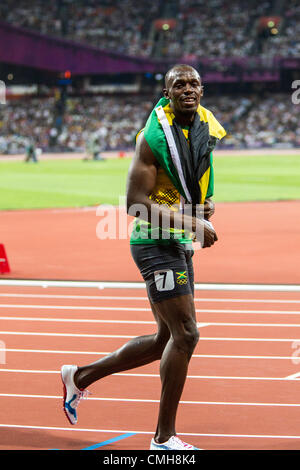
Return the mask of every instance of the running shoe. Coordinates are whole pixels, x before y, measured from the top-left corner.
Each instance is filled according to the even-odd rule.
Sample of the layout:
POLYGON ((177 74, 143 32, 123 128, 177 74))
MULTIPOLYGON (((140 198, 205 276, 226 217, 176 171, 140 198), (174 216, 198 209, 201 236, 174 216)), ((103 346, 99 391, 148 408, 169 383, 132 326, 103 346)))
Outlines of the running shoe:
POLYGON ((81 399, 86 397, 90 393, 86 390, 81 390, 77 388, 74 382, 74 375, 78 367, 74 365, 63 365, 61 368, 61 378, 63 383, 64 391, 63 405, 63 409, 67 418, 72 425, 75 425, 77 422, 77 416, 76 409, 81 399))
POLYGON ((170 450, 202 450, 193 446, 182 441, 176 436, 171 436, 169 440, 163 443, 156 443, 154 439, 151 440, 150 450, 165 450, 163 451, 170 450))

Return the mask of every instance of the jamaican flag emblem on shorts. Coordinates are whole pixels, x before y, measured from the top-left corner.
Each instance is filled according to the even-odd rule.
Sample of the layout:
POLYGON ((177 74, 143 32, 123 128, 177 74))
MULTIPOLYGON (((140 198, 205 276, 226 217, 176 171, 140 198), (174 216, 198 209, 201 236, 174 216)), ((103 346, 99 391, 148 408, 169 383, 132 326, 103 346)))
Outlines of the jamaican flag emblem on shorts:
POLYGON ((180 285, 184 285, 187 284, 188 280, 187 275, 187 271, 183 271, 181 272, 176 272, 176 283, 180 285))

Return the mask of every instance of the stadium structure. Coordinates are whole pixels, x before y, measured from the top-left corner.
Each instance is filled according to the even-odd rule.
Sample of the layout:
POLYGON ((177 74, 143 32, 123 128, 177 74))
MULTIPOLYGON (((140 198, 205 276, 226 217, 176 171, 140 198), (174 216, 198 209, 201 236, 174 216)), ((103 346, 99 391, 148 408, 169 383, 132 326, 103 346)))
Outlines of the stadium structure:
MULTIPOLYGON (((210 110, 227 132, 210 155, 210 170, 205 172, 216 209, 212 221, 219 241, 204 251, 197 239, 193 246, 194 276, 190 274, 191 259, 171 278, 161 263, 174 250, 161 243, 161 256, 147 254, 158 290, 172 290, 194 277, 194 297, 200 340, 190 363, 185 390, 178 411, 178 435, 198 448, 208 450, 300 450, 299 359, 300 267, 300 123, 300 0, 7 0, 0 2, 0 228, 0 375, 1 379, 0 450, 46 450, 61 463, 64 450, 99 450, 104 452, 74 454, 76 461, 89 455, 99 465, 104 456, 119 450, 147 450, 157 425, 160 373, 158 361, 145 363, 159 356, 143 342, 133 341, 133 350, 142 367, 130 369, 135 362, 122 346, 126 340, 152 334, 161 353, 173 312, 194 340, 189 328, 194 310, 184 317, 179 311, 184 301, 171 303, 175 311, 161 316, 162 335, 156 335, 156 307, 149 303, 145 283, 131 253, 130 241, 136 221, 126 208, 126 187, 136 136, 163 92, 165 73, 175 64, 190 64, 199 71, 205 89, 201 104, 210 110), (62 409, 64 392, 60 378, 62 364, 85 364, 104 359, 104 372, 92 392, 93 396, 80 405, 78 426, 71 426, 62 409), (111 376, 107 354, 118 349, 123 358, 111 376)), ((178 196, 170 180, 161 203, 172 204, 178 196)), ((164 172, 157 164, 157 195, 164 186, 164 172)), ((63 406, 72 408, 80 399, 77 391, 63 406)), ((199 463, 175 460, 166 463, 199 463)), ((177 395, 179 385, 171 382, 177 395)), ((142 205, 133 204, 138 213, 142 205)), ((201 465, 206 453, 199 455, 201 465)), ((214 454, 208 453, 209 465, 214 454)))
POLYGON ((296 0, 272 0, 247 2, 243 0, 215 0, 208 2, 201 0, 180 0, 148 2, 141 0, 138 5, 132 0, 57 0, 49 4, 41 0, 15 2, 9 0, 0 4, 1 21, 0 26, 1 43, 5 45, 0 52, 1 83, 5 88, 5 98, 0 105, 0 154, 22 154, 30 138, 42 152, 85 152, 88 141, 96 135, 101 151, 122 152, 133 149, 136 132, 144 125, 146 117, 161 94, 164 73, 175 63, 186 63, 195 67, 201 74, 205 92, 202 104, 212 110, 228 132, 219 149, 279 148, 300 148, 299 112, 300 26, 300 7, 296 0))

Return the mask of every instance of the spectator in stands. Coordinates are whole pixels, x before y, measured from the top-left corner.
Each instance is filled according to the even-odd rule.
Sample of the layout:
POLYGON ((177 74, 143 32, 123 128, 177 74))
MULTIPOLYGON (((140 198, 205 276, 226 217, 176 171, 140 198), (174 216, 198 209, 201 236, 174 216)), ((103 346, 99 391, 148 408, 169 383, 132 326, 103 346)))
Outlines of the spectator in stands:
MULTIPOLYGON (((66 109, 61 132, 56 138, 55 148, 51 146, 51 131, 53 127, 52 113, 54 106, 53 98, 10 101, 4 107, 0 107, 0 152, 5 153, 24 153, 26 136, 33 136, 37 146, 44 151, 67 151, 86 152, 86 142, 95 131, 101 134, 101 152, 108 151, 133 150, 136 131, 143 127, 154 98, 149 98, 127 95, 123 97, 103 96, 73 97, 67 100, 66 109)), ((253 95, 245 96, 222 96, 217 98, 204 96, 202 103, 204 107, 210 108, 218 120, 223 123, 228 135, 220 142, 218 148, 244 148, 280 146, 295 147, 300 147, 299 106, 292 103, 290 94, 277 93, 264 96, 253 95)))
MULTIPOLYGON (((274 3, 270 0, 252 0, 250 4, 248 0, 213 0, 209 2, 202 0, 176 0, 172 5, 173 16, 176 21, 176 28, 158 33, 155 29, 154 21, 163 15, 164 2, 151 2, 141 0, 137 3, 133 0, 78 0, 74 2, 65 2, 60 8, 57 2, 46 3, 42 0, 19 0, 16 5, 15 0, 7 0, 0 3, 1 19, 14 25, 38 31, 43 34, 85 43, 98 48, 133 56, 150 57, 154 55, 184 59, 194 57, 232 57, 250 56, 257 51, 257 42, 258 38, 257 21, 259 17, 271 14, 274 3)), ((300 25, 300 9, 298 0, 285 0, 282 4, 283 21, 278 33, 262 42, 262 55, 271 57, 275 55, 296 56, 300 53, 299 31, 300 25)))

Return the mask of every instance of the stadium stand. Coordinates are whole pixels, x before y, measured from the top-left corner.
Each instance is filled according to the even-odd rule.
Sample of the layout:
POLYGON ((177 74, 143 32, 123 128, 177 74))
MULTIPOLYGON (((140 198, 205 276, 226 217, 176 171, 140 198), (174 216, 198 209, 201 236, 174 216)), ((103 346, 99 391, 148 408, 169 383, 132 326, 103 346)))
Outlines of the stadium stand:
POLYGON ((0 5, 0 11, 2 19, 16 26, 34 30, 50 36, 57 36, 82 42, 104 49, 135 56, 145 56, 151 54, 152 47, 149 30, 153 20, 158 16, 161 2, 148 2, 144 0, 137 3, 133 0, 108 0, 101 1, 93 0, 80 0, 75 3, 71 2, 49 2, 45 13, 45 2, 41 0, 34 1, 26 0, 20 0, 16 6, 14 1, 10 0, 0 5))
MULTIPOLYGON (((33 137, 37 146, 46 151, 84 151, 89 137, 92 133, 99 132, 102 150, 125 150, 133 148, 136 132, 144 125, 146 118, 162 87, 161 79, 170 64, 177 62, 193 63, 204 77, 205 93, 202 104, 212 110, 229 133, 219 148, 288 147, 300 147, 300 132, 298 124, 299 106, 291 102, 291 83, 300 64, 300 7, 297 0, 252 0, 250 8, 248 0, 177 0, 149 2, 141 0, 138 4, 132 0, 119 1, 115 0, 57 0, 46 5, 42 0, 8 0, 0 3, 1 20, 15 27, 36 31, 46 38, 59 38, 63 41, 73 41, 129 57, 146 59, 165 61, 165 68, 155 72, 154 68, 135 74, 135 90, 131 93, 118 93, 118 83, 109 94, 101 92, 86 93, 84 81, 97 83, 97 78, 87 72, 85 77, 69 80, 69 86, 59 85, 59 73, 54 80, 52 74, 43 93, 40 86, 31 97, 8 98, 6 105, 0 107, 0 152, 11 154, 22 152, 27 139, 33 137), (60 99, 56 98, 57 87, 64 96, 60 99), (141 94, 146 84, 146 95, 141 94)), ((0 73, 9 70, 9 64, 4 64, 0 73)), ((25 75, 25 67, 17 72, 25 75)), ((108 75, 101 83, 109 83, 108 75)), ((38 69, 31 69, 32 78, 38 69)), ((26 85, 30 85, 30 78, 26 77, 26 85)), ((129 84, 133 77, 127 77, 129 84)))
POLYGON ((99 48, 134 56, 188 57, 192 55, 197 57, 208 56, 215 57, 252 55, 256 51, 269 55, 295 56, 299 54, 300 47, 296 37, 299 32, 299 2, 295 1, 252 0, 250 6, 248 0, 213 0, 209 2, 202 0, 174 0, 166 2, 159 0, 154 2, 127 0, 77 0, 76 2, 65 0, 50 2, 45 11, 45 2, 41 0, 20 0, 16 3, 12 0, 0 3, 1 19, 16 26, 34 30, 50 36, 61 37, 80 42, 84 42, 99 48), (278 29, 270 28, 271 33, 263 34, 259 24, 259 18, 278 15, 281 19, 278 29))
POLYGON ((281 20, 278 26, 278 33, 272 34, 267 36, 261 47, 261 55, 268 57, 278 56, 285 57, 300 57, 300 5, 298 0, 292 0, 289 2, 281 2, 285 5, 280 10, 281 16, 282 14, 281 20))
MULTIPOLYGON (((133 148, 135 136, 138 130, 143 127, 154 100, 149 97, 140 104, 140 97, 127 96, 123 97, 102 96, 92 97, 73 97, 68 99, 61 132, 57 134, 52 118, 54 102, 53 98, 24 100, 7 104, 4 112, 3 107, 0 116, 1 129, 0 142, 0 152, 12 154, 21 152, 28 137, 33 136, 37 146, 46 151, 69 151, 84 152, 86 142, 90 134, 98 131, 101 139, 101 146, 103 150, 129 150, 133 148)), ((228 132, 228 136, 220 143, 218 148, 249 148, 278 147, 282 146, 291 148, 300 147, 299 108, 291 104, 290 97, 285 94, 270 94, 262 99, 256 95, 248 97, 239 96, 234 99, 230 96, 203 98, 203 105, 211 109, 228 132)))

